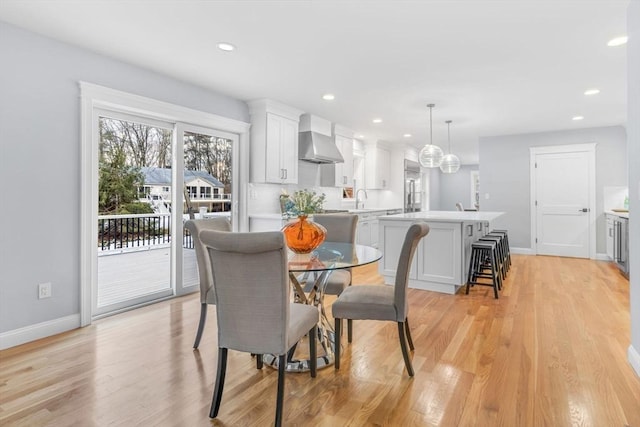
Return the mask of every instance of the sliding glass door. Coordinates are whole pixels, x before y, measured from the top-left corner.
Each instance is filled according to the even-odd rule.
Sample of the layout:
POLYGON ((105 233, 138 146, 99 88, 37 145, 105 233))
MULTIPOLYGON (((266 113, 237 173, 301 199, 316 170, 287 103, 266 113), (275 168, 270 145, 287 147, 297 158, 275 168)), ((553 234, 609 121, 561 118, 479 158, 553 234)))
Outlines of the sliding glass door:
MULTIPOLYGON (((236 182, 234 178, 237 144, 238 139, 236 135, 205 128, 192 126, 180 126, 178 131, 182 134, 184 179, 183 186, 183 221, 192 218, 199 218, 226 217, 231 223, 236 230, 237 215, 236 202, 238 192, 236 182)), ((183 228, 183 265, 182 283, 184 288, 198 285, 199 281, 196 258, 192 238, 183 228)))
POLYGON ((94 294, 93 315, 101 315, 169 296, 174 294, 171 278, 171 244, 172 238, 171 221, 172 155, 174 128, 172 124, 105 110, 99 117, 99 123, 97 232, 98 236, 97 261, 97 284, 94 294))
POLYGON ((93 294, 93 317, 109 314, 164 298, 197 290, 199 279, 193 240, 182 225, 190 218, 209 218, 223 215, 237 228, 237 136, 213 129, 178 123, 169 123, 115 111, 101 110, 98 115, 98 184, 95 197, 97 201, 97 252, 96 261, 97 277, 93 294))

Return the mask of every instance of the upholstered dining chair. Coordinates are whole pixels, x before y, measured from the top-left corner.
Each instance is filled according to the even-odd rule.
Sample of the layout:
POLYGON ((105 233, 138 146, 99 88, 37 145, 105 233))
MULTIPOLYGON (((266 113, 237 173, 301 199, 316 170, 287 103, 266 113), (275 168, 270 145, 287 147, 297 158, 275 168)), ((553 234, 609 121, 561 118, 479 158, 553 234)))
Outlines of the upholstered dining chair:
POLYGON ((213 289, 214 284, 212 276, 211 268, 206 247, 199 241, 199 233, 203 230, 231 231, 231 225, 228 219, 224 217, 217 217, 208 219, 192 219, 185 222, 184 227, 188 230, 192 237, 196 254, 198 274, 199 274, 200 298, 201 306, 199 323, 193 348, 198 349, 206 321, 208 305, 216 303, 215 296, 213 289))
POLYGON ((408 302, 407 293, 409 273, 413 256, 419 241, 429 233, 429 226, 425 223, 414 223, 409 228, 405 236, 398 262, 394 286, 382 285, 356 285, 346 288, 332 305, 332 311, 335 322, 335 334, 336 338, 335 355, 335 370, 340 368, 340 336, 342 325, 342 319, 355 320, 372 320, 393 321, 397 322, 400 344, 406 368, 409 375, 413 377, 414 373, 407 347, 407 341, 410 349, 414 351, 408 320, 408 302))
POLYGON ((319 315, 317 307, 310 305, 291 303, 289 298, 290 292, 287 249, 282 232, 233 233, 204 230, 199 235, 201 242, 207 246, 211 264, 217 305, 216 309, 218 324, 218 356, 217 373, 210 414, 210 418, 216 418, 220 407, 226 371, 227 354, 229 349, 256 354, 259 359, 258 368, 262 367, 261 359, 263 354, 278 355, 278 380, 275 425, 279 427, 282 423, 285 372, 288 351, 303 337, 308 334, 311 378, 316 376, 316 332, 319 315))
MULTIPOLYGON (((325 241, 356 244, 356 236, 358 216, 354 214, 314 214, 313 218, 314 222, 324 226, 327 231, 325 241)), ((326 283, 324 294, 339 296, 346 287, 352 285, 352 276, 351 269, 340 269, 331 272, 326 283)), ((351 340, 352 329, 351 323, 348 323, 348 334, 351 340)), ((311 281, 304 290, 310 292, 311 281)))

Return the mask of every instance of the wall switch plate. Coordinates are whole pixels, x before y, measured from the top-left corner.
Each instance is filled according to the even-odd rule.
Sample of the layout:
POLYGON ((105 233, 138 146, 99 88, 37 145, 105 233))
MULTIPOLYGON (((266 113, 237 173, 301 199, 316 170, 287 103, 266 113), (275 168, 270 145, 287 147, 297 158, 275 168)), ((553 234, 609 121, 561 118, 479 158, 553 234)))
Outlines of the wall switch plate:
POLYGON ((49 282, 45 282, 47 283, 42 283, 38 285, 38 299, 49 298, 52 296, 51 283, 49 282))
POLYGON ((485 193, 485 200, 489 200, 490 199, 490 195, 489 193, 485 193))

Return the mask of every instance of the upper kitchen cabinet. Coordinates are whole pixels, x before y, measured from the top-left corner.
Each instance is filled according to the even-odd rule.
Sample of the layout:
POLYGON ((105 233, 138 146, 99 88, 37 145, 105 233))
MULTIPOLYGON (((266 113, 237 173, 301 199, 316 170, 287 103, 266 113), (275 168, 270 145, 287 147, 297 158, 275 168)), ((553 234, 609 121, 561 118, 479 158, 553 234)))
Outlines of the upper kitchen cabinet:
POLYGON ((390 152, 386 149, 380 147, 374 144, 366 145, 365 152, 365 183, 367 189, 389 189, 390 161, 390 152))
POLYGON ((335 143, 345 162, 322 165, 321 170, 320 181, 322 186, 339 187, 352 187, 354 178, 353 159, 353 131, 336 124, 334 127, 334 137, 335 143))
POLYGON ((250 175, 251 182, 264 183, 277 183, 296 184, 298 180, 298 139, 299 119, 302 111, 268 99, 249 101, 252 128, 251 129, 250 175))

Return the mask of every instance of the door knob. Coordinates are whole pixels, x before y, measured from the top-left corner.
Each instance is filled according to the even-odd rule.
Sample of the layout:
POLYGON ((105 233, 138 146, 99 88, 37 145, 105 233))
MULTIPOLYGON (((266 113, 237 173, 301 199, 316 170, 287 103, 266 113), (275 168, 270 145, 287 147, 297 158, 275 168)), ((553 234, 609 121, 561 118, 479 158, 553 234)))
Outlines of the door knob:
POLYGON ((580 211, 578 212, 589 212, 589 209, 587 208, 583 208, 578 210, 580 211))

